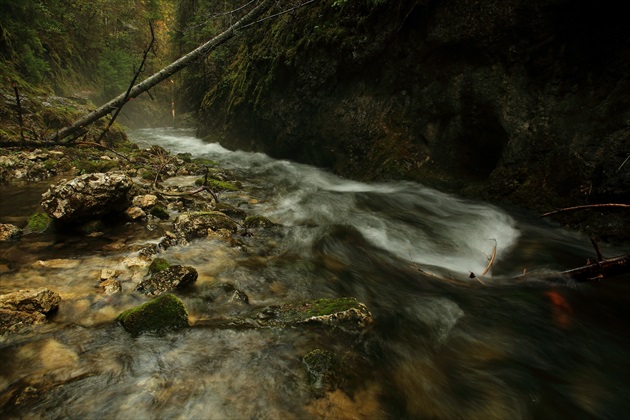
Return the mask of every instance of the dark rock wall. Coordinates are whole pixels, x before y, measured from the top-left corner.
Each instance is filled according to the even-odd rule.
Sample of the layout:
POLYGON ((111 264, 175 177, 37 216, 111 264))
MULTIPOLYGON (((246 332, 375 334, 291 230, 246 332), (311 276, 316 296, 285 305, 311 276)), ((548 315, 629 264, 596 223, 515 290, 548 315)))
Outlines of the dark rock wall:
POLYGON ((378 0, 348 0, 340 8, 327 1, 317 2, 243 37, 239 50, 220 84, 210 87, 201 107, 200 134, 231 148, 262 151, 276 157, 293 159, 330 168, 343 175, 358 179, 409 179, 479 197, 511 202, 538 209, 605 201, 630 202, 630 163, 617 170, 630 153, 630 28, 618 3, 572 0, 444 0, 440 1, 378 0))

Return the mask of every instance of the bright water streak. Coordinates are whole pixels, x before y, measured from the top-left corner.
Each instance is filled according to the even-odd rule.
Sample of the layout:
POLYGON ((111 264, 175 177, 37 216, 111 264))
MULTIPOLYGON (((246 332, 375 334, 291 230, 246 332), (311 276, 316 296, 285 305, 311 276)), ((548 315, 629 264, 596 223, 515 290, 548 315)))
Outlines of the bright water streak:
MULTIPOLYGON (((353 226, 371 243, 403 259, 410 260, 422 267, 432 266, 447 273, 467 274, 471 272, 481 274, 487 266, 494 247, 501 250, 497 260, 509 253, 519 237, 514 221, 508 214, 493 206, 461 199, 415 183, 405 182, 393 182, 378 184, 368 184, 345 179, 311 166, 271 158, 261 153, 232 152, 215 143, 205 143, 199 139, 181 132, 161 134, 161 145, 175 152, 192 152, 196 155, 217 161, 221 167, 229 168, 240 174, 244 180, 263 180, 267 190, 262 192, 266 199, 259 211, 276 222, 289 226, 327 226, 342 225, 353 226)), ((303 246, 309 249, 319 232, 302 233, 299 242, 292 243, 293 247, 303 246)), ((155 131, 151 130, 137 132, 141 145, 144 132, 149 136, 148 146, 155 131)))

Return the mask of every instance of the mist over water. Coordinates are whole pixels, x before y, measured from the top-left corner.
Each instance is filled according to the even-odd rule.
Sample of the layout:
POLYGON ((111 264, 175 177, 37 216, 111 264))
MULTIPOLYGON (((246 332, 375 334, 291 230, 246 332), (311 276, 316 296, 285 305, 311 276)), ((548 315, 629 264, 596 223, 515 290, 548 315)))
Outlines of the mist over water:
MULTIPOLYGON (((577 284, 561 279, 554 283, 535 278, 516 279, 520 273, 573 268, 593 254, 588 238, 527 214, 453 196, 411 182, 365 183, 347 180, 314 167, 275 159, 259 153, 234 152, 195 138, 191 130, 147 129, 131 133, 141 147, 157 144, 172 151, 214 160, 243 183, 243 191, 220 193, 221 200, 245 209, 251 215, 262 215, 281 225, 269 232, 258 232, 243 249, 215 240, 196 240, 187 246, 174 246, 159 255, 173 264, 194 265, 200 275, 193 289, 180 295, 189 311, 193 328, 160 336, 148 335, 133 338, 113 321, 118 313, 145 301, 132 293, 133 281, 123 278, 123 294, 106 299, 94 293, 94 282, 101 267, 125 269, 130 254, 116 252, 112 244, 159 241, 159 232, 136 234, 112 231, 103 237, 70 242, 62 238, 40 238, 2 246, 3 255, 16 261, 20 267, 2 274, 0 294, 26 287, 49 287, 63 294, 59 314, 38 333, 0 340, 0 414, 18 418, 400 418, 475 419, 586 418, 623 418, 630 411, 628 310, 629 276, 606 280, 600 284, 577 284), (291 328, 280 330, 219 330, 202 327, 204 320, 231 315, 243 309, 202 299, 219 283, 229 283, 248 294, 252 308, 296 299, 352 296, 367 304, 376 321, 365 337, 340 339, 335 333, 291 328), (355 368, 338 389, 314 391, 301 358, 316 348, 325 348, 355 368), (43 269, 36 260, 46 258, 68 258, 72 264, 54 269, 43 269), (481 277, 496 246, 496 259, 489 273, 481 277), (467 279, 471 271, 481 279, 467 279)), ((33 197, 33 192, 0 191, 12 197, 33 197)), ((623 251, 602 245, 609 257, 623 251)))

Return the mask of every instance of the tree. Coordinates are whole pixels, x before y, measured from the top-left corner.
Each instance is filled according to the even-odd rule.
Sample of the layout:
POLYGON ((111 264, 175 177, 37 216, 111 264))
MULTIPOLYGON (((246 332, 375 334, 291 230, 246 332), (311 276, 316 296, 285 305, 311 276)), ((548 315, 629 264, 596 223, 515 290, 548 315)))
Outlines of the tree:
POLYGON ((211 51, 235 36, 238 30, 243 28, 255 22, 258 17, 272 6, 271 0, 262 0, 257 2, 254 2, 255 6, 239 20, 227 29, 204 44, 180 58, 122 94, 80 119, 71 125, 60 130, 49 137, 50 141, 60 142, 68 137, 81 132, 83 128, 102 118, 106 115, 125 105, 127 101, 145 92, 184 68, 194 62, 205 56, 211 51))

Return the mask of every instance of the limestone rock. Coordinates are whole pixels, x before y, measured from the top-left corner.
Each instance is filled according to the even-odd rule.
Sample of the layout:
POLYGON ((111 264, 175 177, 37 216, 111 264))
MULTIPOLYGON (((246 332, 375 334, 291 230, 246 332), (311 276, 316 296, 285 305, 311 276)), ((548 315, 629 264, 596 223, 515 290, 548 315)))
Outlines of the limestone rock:
POLYGON ((42 196, 41 205, 50 217, 65 222, 83 219, 91 219, 108 213, 112 211, 120 211, 130 206, 128 193, 133 184, 132 179, 122 173, 93 173, 81 176, 69 181, 64 180, 51 187, 42 196))
POLYGON ((46 288, 42 288, 37 290, 29 289, 20 290, 16 292, 0 295, 0 308, 18 311, 29 312, 38 312, 46 314, 55 309, 57 309, 60 301, 60 295, 46 288))
POLYGON ((194 283, 198 279, 198 274, 195 268, 189 266, 173 265, 165 269, 156 273, 149 278, 144 280, 137 286, 136 290, 148 296, 157 296, 165 292, 194 283))
POLYGON ((31 325, 40 324, 46 322, 46 314, 50 313, 58 308, 60 300, 60 295, 45 288, 35 290, 28 289, 2 295, 0 295, 0 335, 7 333, 13 333, 18 332, 26 326, 31 325))
POLYGON ((186 240, 190 240, 196 238, 208 237, 209 231, 217 231, 221 229, 225 229, 232 232, 237 232, 238 226, 236 222, 222 212, 214 211, 210 212, 188 213, 180 215, 173 224, 177 235, 186 240))
POLYGON ((107 279, 107 280, 100 282, 99 287, 103 289, 103 290, 106 295, 110 295, 114 294, 119 293, 122 291, 122 286, 120 282, 120 281, 113 279, 107 279))
POLYGON ((161 332, 169 330, 177 329, 189 326, 188 319, 188 313, 182 301, 172 294, 166 294, 120 314, 117 319, 124 328, 135 336, 147 332, 161 332))
POLYGON ((131 220, 137 220, 146 217, 146 214, 142 208, 135 206, 133 206, 128 208, 125 212, 126 216, 131 220))
POLYGON ((18 238, 23 234, 22 230, 16 226, 9 224, 0 224, 0 241, 5 241, 18 238))
POLYGON ((133 197, 132 201, 132 205, 144 209, 146 209, 156 205, 157 203, 158 197, 154 195, 150 194, 146 194, 148 195, 140 195, 133 197))

